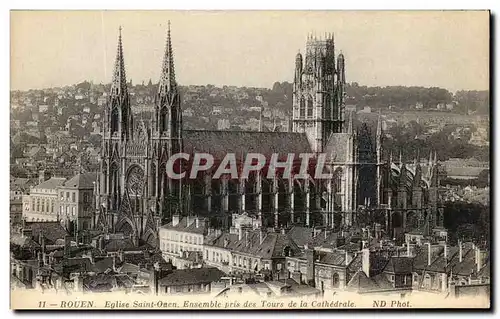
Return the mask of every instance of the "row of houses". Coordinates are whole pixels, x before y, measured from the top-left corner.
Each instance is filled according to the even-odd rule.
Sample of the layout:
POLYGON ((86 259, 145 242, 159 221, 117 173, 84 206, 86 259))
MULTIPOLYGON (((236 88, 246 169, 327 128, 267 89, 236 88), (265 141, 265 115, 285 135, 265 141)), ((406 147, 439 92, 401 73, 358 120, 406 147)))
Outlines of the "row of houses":
POLYGON ((193 268, 216 267, 229 276, 237 278, 251 278, 263 281, 282 281, 286 280, 318 289, 322 292, 350 290, 360 293, 390 293, 405 294, 413 291, 449 294, 454 294, 455 286, 481 286, 484 291, 489 291, 490 273, 489 251, 472 243, 460 243, 456 246, 419 235, 418 242, 410 235, 403 246, 396 246, 392 241, 374 237, 358 236, 346 233, 335 233, 327 229, 314 229, 295 226, 289 229, 259 229, 252 226, 250 221, 242 224, 234 223, 229 233, 210 229, 203 218, 191 217, 174 217, 172 222, 161 227, 159 232, 160 248, 164 258, 180 268, 193 268))
POLYGON ((55 221, 60 222, 69 228, 76 230, 84 230, 92 228, 93 204, 93 199, 94 183, 96 179, 96 173, 80 173, 71 178, 54 177, 46 178, 42 175, 36 184, 32 181, 25 185, 23 189, 11 186, 11 225, 19 224, 22 219, 30 222, 41 221, 55 221))

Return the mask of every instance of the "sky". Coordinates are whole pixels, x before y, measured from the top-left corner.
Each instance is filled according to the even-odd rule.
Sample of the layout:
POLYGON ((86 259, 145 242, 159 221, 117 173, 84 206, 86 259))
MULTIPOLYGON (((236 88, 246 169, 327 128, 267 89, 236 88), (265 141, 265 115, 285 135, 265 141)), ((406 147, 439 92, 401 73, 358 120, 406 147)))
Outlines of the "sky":
POLYGON ((71 85, 87 80, 97 83, 109 83, 116 53, 118 29, 121 25, 127 78, 136 83, 158 81, 165 44, 167 21, 171 21, 172 37, 177 81, 181 85, 230 85, 256 87, 272 87, 274 82, 293 81, 295 54, 305 51, 305 43, 309 33, 314 33, 318 38, 328 32, 334 32, 337 52, 345 55, 347 81, 370 86, 402 85, 407 86, 442 87, 454 92, 458 90, 485 90, 489 88, 489 13, 485 11, 245 11, 11 11, 11 90, 22 90, 71 85))

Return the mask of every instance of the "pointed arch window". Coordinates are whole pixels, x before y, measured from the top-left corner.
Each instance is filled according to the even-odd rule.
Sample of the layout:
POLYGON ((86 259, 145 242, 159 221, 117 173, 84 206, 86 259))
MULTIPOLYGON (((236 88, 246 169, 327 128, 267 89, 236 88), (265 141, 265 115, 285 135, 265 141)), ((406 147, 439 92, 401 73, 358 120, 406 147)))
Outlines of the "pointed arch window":
POLYGON ((335 171, 333 181, 334 201, 334 210, 341 210, 342 208, 342 203, 341 205, 342 199, 342 180, 343 172, 340 168, 335 171))
POLYGON ((152 196, 156 196, 156 184, 157 180, 156 171, 156 166, 154 163, 151 168, 152 181, 151 194, 152 196))
MULTIPOLYGON (((118 175, 118 167, 116 163, 113 163, 110 169, 110 178, 111 192, 112 196, 116 199, 118 195, 118 182, 119 184, 118 175)), ((115 209, 117 208, 117 204, 116 200, 113 200, 112 208, 115 209)))
POLYGON ((118 127, 119 117, 118 110, 117 108, 113 108, 111 115, 111 133, 114 134, 112 133, 118 132, 118 127))
POLYGON ((313 101, 312 96, 309 96, 307 102, 307 116, 308 118, 312 118, 313 116, 313 101))
POLYGON ((160 124, 160 126, 161 132, 165 132, 168 131, 168 111, 169 110, 163 109, 161 113, 160 124))
POLYGON ((299 115, 301 118, 305 117, 305 99, 302 95, 302 97, 300 97, 299 114, 299 115))

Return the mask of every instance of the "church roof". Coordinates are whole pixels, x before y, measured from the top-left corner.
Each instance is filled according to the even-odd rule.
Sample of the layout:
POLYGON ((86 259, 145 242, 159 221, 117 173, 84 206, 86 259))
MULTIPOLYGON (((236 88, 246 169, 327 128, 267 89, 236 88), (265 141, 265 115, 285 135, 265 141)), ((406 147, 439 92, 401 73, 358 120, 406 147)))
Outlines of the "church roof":
POLYGON ((235 131, 216 131, 194 130, 183 130, 184 151, 188 153, 202 152, 211 154, 216 158, 221 159, 228 153, 235 153, 238 159, 248 153, 259 153, 265 155, 270 155, 274 153, 279 153, 285 155, 289 153, 312 153, 308 140, 305 134, 298 133, 278 132, 235 131))

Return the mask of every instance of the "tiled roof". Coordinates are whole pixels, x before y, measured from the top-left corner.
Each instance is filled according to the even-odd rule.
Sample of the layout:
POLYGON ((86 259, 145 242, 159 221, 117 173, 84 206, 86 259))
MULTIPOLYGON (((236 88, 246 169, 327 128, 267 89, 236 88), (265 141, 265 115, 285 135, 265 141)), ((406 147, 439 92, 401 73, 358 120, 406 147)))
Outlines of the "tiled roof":
POLYGON ((60 239, 64 239, 69 234, 59 222, 55 221, 56 222, 26 222, 26 228, 31 228, 32 238, 38 240, 41 233, 46 240, 45 243, 48 245, 55 244, 56 240, 60 239))
POLYGON ((100 275, 88 277, 84 277, 83 282, 84 290, 94 292, 109 292, 113 289, 115 282, 114 276, 109 274, 102 274, 100 275))
POLYGON ((117 274, 114 276, 118 288, 122 288, 129 289, 133 287, 135 283, 134 280, 127 275, 125 274, 117 274))
POLYGON ((90 173, 84 173, 78 174, 72 178, 62 184, 62 186, 67 188, 88 189, 93 189, 93 184, 96 180, 97 179, 97 175, 94 171, 90 173))
POLYGON ((104 273, 109 269, 113 270, 113 257, 107 257, 103 258, 95 259, 93 267, 93 271, 99 274, 102 273, 104 273))
POLYGON ((375 283, 377 288, 382 290, 386 289, 390 289, 394 288, 393 284, 390 282, 384 274, 379 274, 369 278, 375 283))
POLYGON ((291 250, 292 256, 299 254, 300 250, 296 243, 285 234, 273 232, 264 233, 262 243, 260 243, 260 231, 256 230, 257 231, 248 231, 248 235, 243 234, 242 239, 232 243, 227 247, 237 252, 267 259, 274 257, 285 257, 284 252, 284 248, 288 246, 291 250))
POLYGON ((223 272, 216 268, 195 268, 191 269, 174 270, 158 281, 161 286, 177 286, 198 284, 205 283, 210 283, 218 281, 225 275, 223 272))
POLYGON ((108 252, 115 252, 119 250, 124 250, 122 251, 131 250, 135 250, 136 248, 131 239, 111 239, 107 241, 106 242, 104 246, 104 250, 108 252))
POLYGON ((83 273, 93 271, 94 266, 89 258, 68 258, 63 260, 53 268, 57 271, 56 272, 66 277, 71 273, 76 273, 78 272, 83 273))
POLYGON ((23 191, 27 190, 30 186, 36 183, 37 182, 33 179, 23 178, 16 178, 12 180, 11 179, 10 188, 12 190, 19 190, 23 191))
POLYGON ((455 275, 469 276, 471 274, 477 274, 477 267, 475 259, 475 251, 472 246, 472 243, 463 243, 462 254, 462 262, 460 262, 459 253, 459 247, 448 246, 447 260, 444 259, 444 247, 442 246, 434 251, 431 257, 431 264, 428 265, 427 245, 424 245, 418 248, 416 256, 413 259, 413 269, 417 270, 437 272, 448 272, 452 271, 455 275))
POLYGON ((300 247, 304 247, 305 245, 310 243, 313 237, 313 230, 309 227, 297 226, 293 226, 288 232, 288 236, 300 247))
POLYGON ((354 275, 351 279, 347 285, 347 289, 356 291, 361 292, 381 290, 390 289, 394 288, 392 284, 383 274, 379 274, 372 277, 367 277, 365 273, 361 270, 354 274, 354 275))
POLYGON ((347 288, 350 290, 360 291, 361 290, 370 290, 377 287, 377 285, 369 278, 366 275, 363 270, 358 270, 360 271, 356 272, 349 282, 348 281, 347 288))
POLYGON ((55 190, 57 187, 62 185, 66 179, 65 178, 53 177, 35 186, 34 188, 39 189, 48 189, 55 190))
POLYGON ((39 247, 41 246, 30 238, 22 236, 21 234, 15 233, 11 233, 10 240, 11 243, 19 246, 22 248, 34 248, 39 247))
POLYGON ((329 248, 336 247, 337 243, 337 239, 338 239, 340 234, 329 231, 322 230, 317 236, 311 238, 310 242, 308 243, 313 247, 318 247, 329 248))
POLYGON ((486 277, 490 277, 490 262, 488 259, 488 261, 484 267, 482 268, 481 269, 478 274, 480 276, 486 277))
POLYGON ((457 262, 453 267, 453 274, 458 275, 467 276, 471 274, 476 272, 477 267, 475 261, 475 252, 472 248, 467 251, 463 251, 463 255, 462 262, 457 262))
POLYGON ((208 229, 205 225, 205 223, 200 223, 198 228, 196 225, 195 218, 191 218, 192 223, 191 221, 189 225, 188 224, 188 217, 184 217, 179 220, 179 223, 175 226, 173 226, 171 222, 160 227, 167 229, 171 229, 189 233, 199 234, 203 234, 207 233, 208 229))
POLYGON ((160 269, 165 270, 172 270, 172 264, 165 261, 160 253, 153 253, 146 257, 144 253, 124 253, 123 258, 124 262, 139 266, 140 265, 144 266, 147 265, 154 265, 155 263, 159 263, 160 269))
POLYGON ((345 266, 345 252, 339 251, 327 252, 319 251, 315 253, 317 257, 317 262, 330 265, 341 266, 345 266))
POLYGON ((201 152, 212 154, 215 158, 222 159, 228 153, 235 153, 237 158, 248 153, 259 153, 265 155, 269 155, 275 153, 285 154, 292 153, 311 153, 311 148, 309 143, 305 134, 297 133, 275 132, 237 131, 213 131, 183 130, 184 151, 188 153, 201 152))
POLYGON ((139 267, 139 266, 129 263, 123 263, 119 270, 120 273, 138 273, 140 268, 139 267))
POLYGON ((238 241, 238 236, 237 234, 223 233, 222 234, 216 237, 209 238, 205 239, 205 244, 208 245, 217 247, 224 248, 224 245, 226 241, 228 245, 228 246, 232 243, 238 241))
POLYGON ((349 264, 347 268, 347 271, 351 273, 359 271, 362 267, 362 256, 359 254, 355 256, 349 264))
POLYGON ((385 267, 383 271, 396 274, 400 274, 411 273, 413 269, 413 262, 412 258, 406 257, 391 257, 385 267))

